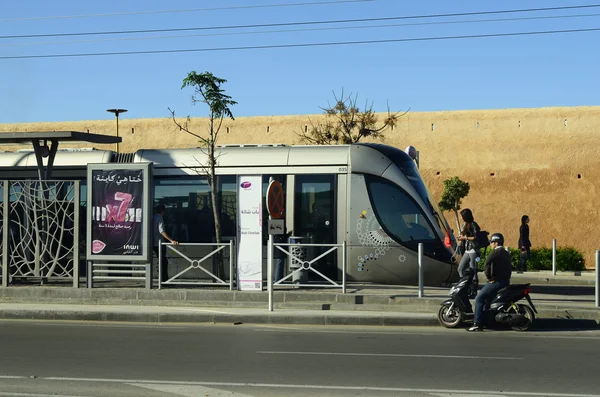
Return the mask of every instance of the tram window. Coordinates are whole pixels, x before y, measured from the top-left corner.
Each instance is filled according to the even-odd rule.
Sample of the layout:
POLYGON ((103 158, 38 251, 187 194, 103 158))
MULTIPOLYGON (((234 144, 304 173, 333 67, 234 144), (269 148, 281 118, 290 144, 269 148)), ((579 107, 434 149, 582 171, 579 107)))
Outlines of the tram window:
POLYGON ((234 175, 218 176, 220 189, 221 221, 221 236, 236 236, 237 230, 236 224, 237 210, 237 185, 236 180, 237 176, 234 175))
MULTIPOLYGON (((154 190, 154 207, 161 202, 167 209, 165 222, 167 226, 167 232, 176 239, 183 242, 212 242, 215 236, 214 227, 214 218, 211 197, 211 190, 206 177, 202 176, 188 176, 184 177, 156 178, 154 190)), ((223 176, 218 178, 220 190, 221 224, 221 236, 235 236, 236 193, 235 176, 223 176)))
POLYGON ((402 242, 436 240, 436 235, 423 212, 415 202, 411 199, 409 195, 397 186, 390 183, 380 178, 371 176, 366 176, 367 185, 371 203, 374 209, 375 214, 383 229, 393 238, 402 242))
POLYGON ((332 175, 296 175, 295 198, 295 235, 310 238, 307 242, 320 243, 331 243, 335 242, 336 234, 336 210, 335 177, 332 175))

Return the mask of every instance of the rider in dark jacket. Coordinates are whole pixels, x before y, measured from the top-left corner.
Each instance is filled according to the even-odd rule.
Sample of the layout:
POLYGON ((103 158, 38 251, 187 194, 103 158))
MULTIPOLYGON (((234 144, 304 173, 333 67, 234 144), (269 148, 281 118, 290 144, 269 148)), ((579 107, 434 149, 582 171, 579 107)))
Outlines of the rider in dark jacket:
POLYGON ((471 331, 479 331, 483 330, 484 313, 484 309, 488 301, 492 299, 497 294, 499 290, 509 285, 512 269, 510 253, 503 247, 504 237, 499 233, 494 233, 490 239, 490 243, 492 251, 484 263, 484 271, 487 278, 488 282, 481 290, 477 296, 475 302, 474 325, 467 330, 471 331))
POLYGON ((489 282, 500 280, 510 281, 512 266, 510 253, 500 245, 495 248, 487 257, 484 264, 484 272, 489 282))

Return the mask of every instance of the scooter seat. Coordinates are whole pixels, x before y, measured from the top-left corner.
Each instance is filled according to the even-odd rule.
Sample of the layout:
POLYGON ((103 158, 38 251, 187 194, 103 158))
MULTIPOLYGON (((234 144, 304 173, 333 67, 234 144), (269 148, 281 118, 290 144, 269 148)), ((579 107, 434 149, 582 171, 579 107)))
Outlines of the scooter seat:
POLYGON ((530 286, 530 283, 526 283, 528 284, 518 284, 510 285, 499 290, 498 293, 500 293, 506 291, 513 290, 524 289, 530 286))

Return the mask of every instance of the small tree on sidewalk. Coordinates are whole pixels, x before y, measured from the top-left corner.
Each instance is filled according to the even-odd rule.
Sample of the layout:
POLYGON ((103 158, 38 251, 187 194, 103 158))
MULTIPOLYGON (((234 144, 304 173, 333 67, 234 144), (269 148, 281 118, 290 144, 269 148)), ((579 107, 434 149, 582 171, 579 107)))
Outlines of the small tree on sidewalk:
POLYGON ((364 109, 360 110, 358 103, 358 94, 352 98, 352 94, 344 96, 343 89, 339 97, 333 92, 335 103, 326 107, 322 108, 325 116, 325 122, 315 123, 309 119, 310 129, 302 130, 298 134, 302 143, 323 145, 338 144, 349 144, 358 142, 365 137, 371 137, 377 139, 382 139, 386 131, 395 127, 399 118, 409 111, 402 114, 396 113, 391 113, 388 106, 388 116, 383 120, 383 124, 378 126, 378 118, 373 110, 373 104, 369 105, 365 103, 364 109))
MULTIPOLYGON (((186 117, 186 122, 182 124, 176 120, 174 111, 169 108, 173 121, 180 129, 198 138, 206 147, 208 160, 208 165, 198 162, 207 177, 208 183, 211 190, 211 200, 214 219, 216 243, 221 243, 221 225, 220 208, 218 204, 219 188, 216 182, 216 166, 218 155, 215 150, 220 130, 225 117, 235 120, 230 107, 237 104, 221 87, 227 80, 214 76, 210 71, 199 74, 195 71, 191 71, 183 81, 182 88, 193 87, 195 95, 191 96, 194 105, 198 102, 206 103, 209 109, 209 124, 207 134, 204 136, 189 130, 190 116, 186 117)), ((222 278, 225 274, 223 261, 219 260, 219 265, 217 271, 217 276, 222 278)))
POLYGON ((443 181, 444 189, 439 205, 440 208, 445 211, 453 211, 455 215, 458 231, 462 228, 459 221, 458 212, 461 208, 461 200, 468 195, 470 188, 469 183, 463 181, 456 176, 454 177, 443 181))

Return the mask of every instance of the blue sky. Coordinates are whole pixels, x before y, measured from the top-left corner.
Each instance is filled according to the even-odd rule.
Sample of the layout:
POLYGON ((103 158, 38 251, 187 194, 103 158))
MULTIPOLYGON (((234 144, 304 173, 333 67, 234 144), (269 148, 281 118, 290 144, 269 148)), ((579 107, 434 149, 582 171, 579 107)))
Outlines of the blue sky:
POLYGON ((0 2, 0 123, 114 119, 105 109, 118 107, 130 110, 122 118, 167 118, 169 106, 180 116, 204 117, 208 112, 204 104, 190 105, 191 89, 181 89, 181 82, 190 70, 207 71, 228 80, 223 89, 239 103, 231 109, 236 117, 321 113, 320 108, 333 100, 333 92, 358 93, 359 103, 372 102, 375 110, 414 111, 600 105, 599 51, 600 31, 539 35, 284 48, 209 51, 131 55, 32 58, 9 58, 36 55, 79 54, 289 45, 295 44, 393 40, 414 38, 496 34, 501 33, 600 28, 600 8, 521 13, 292 26, 63 37, 9 38, 5 36, 187 28, 325 21, 584 5, 595 5, 594 1, 578 0, 512 1, 497 2, 430 0, 411 1, 389 0, 356 1, 316 0, 222 0, 217 2, 186 0, 118 0, 88 1, 62 0, 23 0, 0 2), (486 19, 514 19, 507 21, 444 23, 486 19), (521 18, 561 16, 561 18, 513 20, 521 18))

